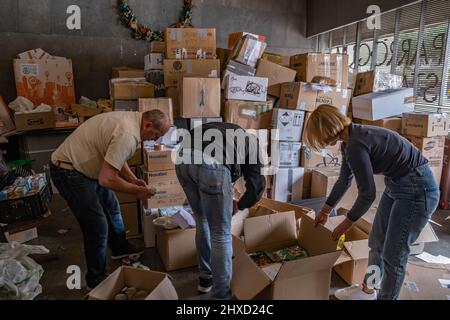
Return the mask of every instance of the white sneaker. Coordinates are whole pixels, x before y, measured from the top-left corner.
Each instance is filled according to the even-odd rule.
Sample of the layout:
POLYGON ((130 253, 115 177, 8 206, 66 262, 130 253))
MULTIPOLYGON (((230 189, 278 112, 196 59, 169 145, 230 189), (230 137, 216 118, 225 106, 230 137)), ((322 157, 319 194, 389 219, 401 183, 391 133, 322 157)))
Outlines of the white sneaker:
POLYGON ((342 289, 337 290, 335 293, 335 297, 339 300, 376 300, 377 298, 377 294, 375 290, 373 293, 369 294, 363 291, 361 286, 359 285, 352 285, 352 286, 342 289))

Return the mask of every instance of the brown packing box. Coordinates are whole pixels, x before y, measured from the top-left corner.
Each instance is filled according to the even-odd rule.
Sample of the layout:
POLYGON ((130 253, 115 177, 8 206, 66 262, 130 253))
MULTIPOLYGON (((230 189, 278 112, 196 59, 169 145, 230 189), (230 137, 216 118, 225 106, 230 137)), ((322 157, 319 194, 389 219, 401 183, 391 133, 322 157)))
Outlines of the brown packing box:
POLYGON ((443 113, 404 113, 402 119, 402 134, 420 137, 448 136, 449 126, 448 121, 447 114, 443 113))
POLYGON ((353 95, 357 96, 374 92, 383 91, 389 89, 398 89, 402 87, 403 83, 403 76, 399 75, 392 74, 379 70, 370 70, 372 71, 362 72, 357 74, 356 77, 356 82, 355 82, 353 95))
POLYGON ((306 168, 321 168, 326 166, 329 167, 339 167, 342 163, 341 143, 337 142, 335 146, 329 146, 321 152, 316 151, 309 148, 304 145, 301 152, 301 165, 306 168))
POLYGON ((340 110, 342 114, 347 115, 351 98, 351 94, 352 94, 351 90, 347 89, 341 89, 334 87, 328 87, 328 89, 319 91, 317 96, 316 103, 316 108, 322 104, 326 104, 334 106, 340 110))
POLYGON ((114 300, 115 296, 123 289, 126 287, 133 287, 139 290, 146 290, 149 294, 144 300, 178 300, 178 295, 168 275, 163 273, 124 266, 117 269, 87 295, 88 300, 114 300))
POLYGON ((168 230, 158 227, 156 229, 156 238, 157 250, 165 267, 166 271, 170 271, 197 266, 197 254, 195 240, 196 229, 193 228, 184 230, 178 228, 176 229, 168 230))
POLYGON ((165 53, 166 47, 166 43, 163 41, 152 41, 149 46, 149 52, 152 53, 165 53))
POLYGON ((381 127, 391 130, 398 133, 401 133, 402 123, 402 118, 398 117, 394 117, 392 118, 388 118, 380 120, 375 121, 363 120, 355 119, 355 122, 364 125, 368 125, 372 126, 381 127))
POLYGON ((15 129, 15 125, 13 121, 12 114, 10 110, 3 99, 1 95, 0 97, 0 135, 14 130, 15 129))
POLYGON ((165 32, 166 50, 166 59, 213 59, 216 54, 216 29, 214 28, 205 29, 195 28, 167 28, 165 32))
POLYGON ((313 169, 307 168, 305 168, 304 171, 303 184, 303 188, 302 199, 309 199, 313 198, 311 196, 312 173, 313 169))
POLYGON ((328 197, 334 185, 338 181, 340 171, 340 167, 324 167, 326 168, 315 169, 312 171, 311 190, 311 198, 317 198, 328 197))
POLYGON ((264 35, 259 35, 247 32, 237 32, 229 34, 228 39, 228 49, 233 49, 244 36, 249 35, 259 40, 260 41, 264 42, 266 38, 265 37, 264 35))
POLYGON ((180 100, 181 117, 187 118, 204 117, 220 117, 221 107, 221 103, 220 99, 221 95, 220 80, 219 78, 186 78, 183 79, 183 83, 181 89, 181 102, 180 100))
POLYGON ((174 60, 164 59, 164 83, 166 87, 175 87, 181 85, 184 76, 192 77, 207 78, 220 78, 220 60, 216 59, 188 60, 174 60))
POLYGON ((216 51, 216 55, 220 62, 220 70, 225 70, 227 64, 230 59, 231 53, 232 55, 232 51, 231 49, 221 48, 217 48, 216 51))
POLYGON ((24 113, 15 113, 14 118, 17 131, 24 131, 31 130, 46 129, 55 128, 56 123, 55 122, 55 115, 53 111, 49 112, 24 113))
POLYGON ((173 117, 175 118, 180 117, 181 112, 180 111, 180 92, 179 88, 175 87, 167 87, 166 89, 166 93, 167 97, 171 98, 172 102, 173 110, 173 117))
POLYGON ((450 266, 448 265, 433 264, 415 261, 411 261, 407 264, 405 279, 399 296, 399 300, 449 300, 449 290, 448 283, 450 283, 450 266))
POLYGON ((348 88, 348 55, 344 54, 334 54, 312 53, 306 53, 292 56, 290 62, 290 67, 297 71, 297 81, 311 82, 314 77, 318 76, 330 78, 336 81, 337 86, 343 88, 348 88))
POLYGON ((439 186, 441 180, 443 165, 444 150, 445 142, 445 136, 424 138, 420 137, 408 136, 404 136, 415 145, 426 159, 429 161, 429 165, 434 174, 435 178, 439 186))
POLYGON ((240 63, 248 65, 252 67, 255 67, 258 61, 261 57, 267 45, 266 43, 255 39, 248 36, 243 37, 245 38, 240 39, 234 50, 230 58, 240 63))
POLYGON ((316 106, 317 95, 317 91, 313 89, 309 83, 301 82, 293 82, 291 83, 282 83, 280 90, 280 101, 279 99, 280 108, 302 110, 311 112, 315 110, 316 106))
POLYGON ((168 115, 170 119, 171 124, 173 124, 173 112, 172 99, 170 98, 149 98, 145 99, 139 99, 138 102, 139 103, 138 107, 138 111, 140 112, 144 112, 149 111, 155 109, 157 109, 168 115))
POLYGON ((128 78, 118 78, 110 80, 110 87, 111 99, 120 100, 136 100, 140 98, 155 98, 155 88, 154 84, 146 82, 144 78, 128 78))
POLYGON ((143 148, 143 154, 145 171, 150 172, 155 172, 171 170, 175 170, 175 149, 166 148, 165 150, 159 151, 149 148, 143 148))
POLYGON ((142 165, 143 162, 142 157, 142 148, 138 148, 136 152, 132 158, 127 161, 127 164, 130 166, 137 166, 142 165))
MULTIPOLYGON (((259 299, 322 300, 328 300, 332 266, 340 255, 342 251, 336 251, 337 241, 330 240, 332 231, 329 225, 314 227, 314 213, 306 214, 301 217, 300 228, 298 234, 296 217, 294 211, 282 212, 284 208, 280 207, 280 211, 274 214, 244 219, 244 243, 237 238, 233 239, 234 258, 233 263, 232 291, 239 300, 259 299), (271 265, 271 277, 253 262, 247 253, 286 247, 297 244, 308 251, 309 256, 301 259, 271 265)), ((329 220, 342 220, 339 216, 329 220)))
POLYGON ((136 69, 125 67, 113 67, 112 70, 112 78, 141 78, 145 77, 145 74, 144 69, 136 69))
POLYGON ((269 53, 265 52, 262 56, 262 59, 267 60, 285 67, 289 67, 290 65, 290 56, 284 56, 276 54, 269 53))
POLYGON ((261 59, 258 64, 256 74, 257 77, 267 77, 269 82, 268 83, 268 94, 276 97, 280 97, 281 83, 291 82, 295 81, 296 71, 267 60, 261 59))
POLYGON ((179 182, 175 170, 169 170, 165 171, 149 172, 143 171, 143 180, 152 188, 156 189, 156 194, 145 202, 145 208, 157 208, 175 206, 179 205, 183 205, 187 203, 187 198, 182 187, 179 182))
POLYGON ((245 129, 269 129, 271 124, 272 118, 272 112, 273 104, 271 101, 263 102, 254 102, 234 100, 227 100, 225 104, 224 121, 230 123, 236 124, 245 129))
POLYGON ((120 206, 122 217, 125 227, 126 234, 127 238, 139 236, 141 233, 140 229, 139 216, 138 205, 136 200, 134 203, 121 204, 120 206))

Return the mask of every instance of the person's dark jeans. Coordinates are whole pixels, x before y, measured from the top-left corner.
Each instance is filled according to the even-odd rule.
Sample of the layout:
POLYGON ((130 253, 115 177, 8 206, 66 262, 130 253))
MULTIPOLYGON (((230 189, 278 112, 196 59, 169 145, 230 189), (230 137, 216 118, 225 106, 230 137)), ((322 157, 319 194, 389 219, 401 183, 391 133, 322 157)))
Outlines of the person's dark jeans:
POLYGON ((97 180, 91 179, 76 171, 71 171, 62 169, 50 163, 50 172, 52 180, 62 196, 67 202, 72 212, 75 216, 82 230, 84 241, 85 256, 88 270, 86 277, 87 286, 93 288, 107 277, 106 267, 108 242, 113 254, 121 254, 127 251, 127 241, 119 204, 114 192, 99 185, 97 180))

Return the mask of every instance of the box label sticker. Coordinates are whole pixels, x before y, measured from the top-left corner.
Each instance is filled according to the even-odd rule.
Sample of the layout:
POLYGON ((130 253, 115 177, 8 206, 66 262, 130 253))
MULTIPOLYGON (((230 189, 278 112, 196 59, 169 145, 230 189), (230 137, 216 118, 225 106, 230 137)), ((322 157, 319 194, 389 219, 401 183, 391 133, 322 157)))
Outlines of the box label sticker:
POLYGON ((39 75, 39 69, 38 64, 21 64, 20 67, 20 72, 22 76, 28 76, 32 75, 37 76, 39 75))
POLYGON ((243 108, 242 110, 241 108, 241 115, 250 117, 254 118, 258 115, 257 114, 256 110, 248 109, 243 108))

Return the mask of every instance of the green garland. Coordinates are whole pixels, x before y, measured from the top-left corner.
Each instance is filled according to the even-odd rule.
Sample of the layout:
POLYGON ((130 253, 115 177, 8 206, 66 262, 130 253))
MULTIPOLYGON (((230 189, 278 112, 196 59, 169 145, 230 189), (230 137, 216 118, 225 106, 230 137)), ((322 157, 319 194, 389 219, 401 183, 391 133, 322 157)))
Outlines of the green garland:
MULTIPOLYGON (((122 23, 131 29, 133 38, 139 40, 145 40, 150 42, 155 41, 164 41, 164 31, 155 31, 151 29, 147 26, 139 23, 132 8, 128 5, 128 0, 119 0, 119 9, 120 19, 122 23)), ((193 27, 192 22, 192 11, 193 7, 192 0, 184 0, 184 4, 182 9, 182 13, 179 22, 171 25, 168 27, 177 28, 188 28, 193 27)))

